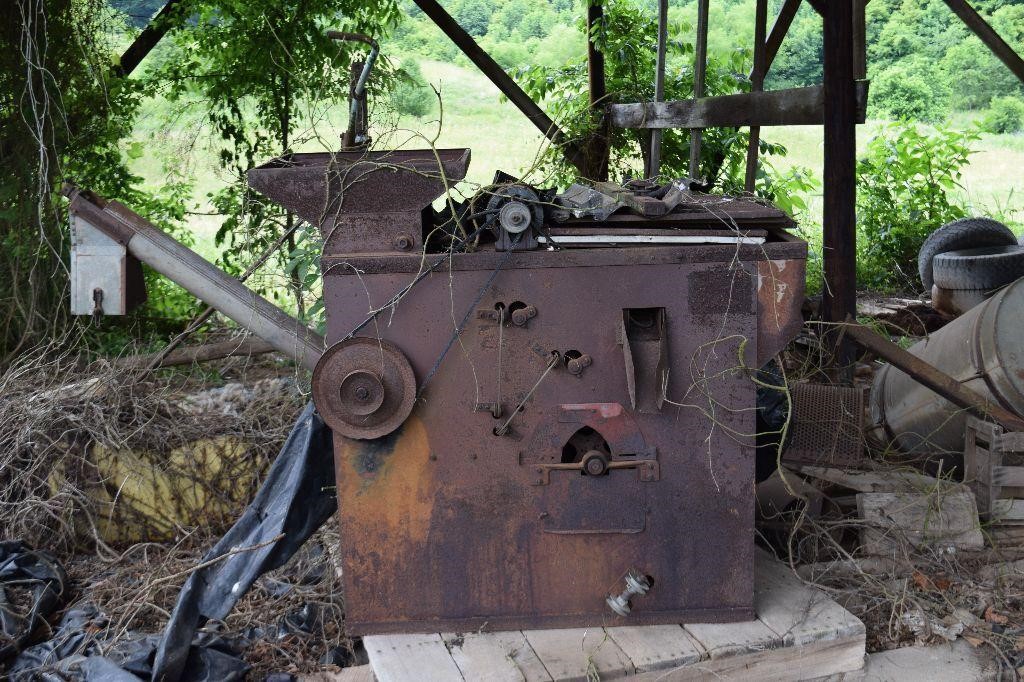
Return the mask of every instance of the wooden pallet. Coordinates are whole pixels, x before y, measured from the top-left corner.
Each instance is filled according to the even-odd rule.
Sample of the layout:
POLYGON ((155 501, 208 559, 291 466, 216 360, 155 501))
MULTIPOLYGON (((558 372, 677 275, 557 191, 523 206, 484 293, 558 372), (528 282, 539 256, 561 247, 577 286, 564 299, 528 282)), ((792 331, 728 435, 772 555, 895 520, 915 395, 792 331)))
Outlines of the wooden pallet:
POLYGON ((1014 432, 1005 432, 1001 426, 972 417, 968 417, 965 428, 965 481, 975 494, 982 518, 994 525, 1024 526, 1024 433, 1014 432))
POLYGON ((860 670, 865 662, 865 628, 860 621, 822 592, 804 585, 785 564, 758 550, 755 583, 756 621, 740 623, 601 627, 581 629, 367 636, 363 639, 377 682, 453 682, 484 680, 492 681, 561 682, 628 677, 639 680, 804 680, 860 670))

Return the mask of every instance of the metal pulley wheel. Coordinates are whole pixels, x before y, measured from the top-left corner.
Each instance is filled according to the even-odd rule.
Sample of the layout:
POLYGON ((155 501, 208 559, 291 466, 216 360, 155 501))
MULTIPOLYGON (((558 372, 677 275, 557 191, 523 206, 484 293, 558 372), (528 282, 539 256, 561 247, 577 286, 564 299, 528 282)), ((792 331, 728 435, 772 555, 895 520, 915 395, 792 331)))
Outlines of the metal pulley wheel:
POLYGON ((538 195, 531 189, 523 185, 507 185, 495 189, 487 204, 487 209, 496 216, 491 223, 491 230, 499 237, 502 231, 514 235, 521 234, 531 228, 540 228, 543 224, 544 216, 538 195))
POLYGON ((323 354, 313 373, 312 386, 313 400, 322 418, 335 433, 352 439, 374 439, 390 434, 402 424, 412 411, 416 393, 416 382, 411 365, 401 350, 390 342, 368 337, 355 337, 333 345, 323 354))

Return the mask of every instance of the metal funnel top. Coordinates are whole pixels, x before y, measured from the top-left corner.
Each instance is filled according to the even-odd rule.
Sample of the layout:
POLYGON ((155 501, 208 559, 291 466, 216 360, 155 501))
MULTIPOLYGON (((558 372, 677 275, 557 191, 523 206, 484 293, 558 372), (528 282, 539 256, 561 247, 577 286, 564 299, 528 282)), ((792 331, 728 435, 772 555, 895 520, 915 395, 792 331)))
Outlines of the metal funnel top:
POLYGON ((295 153, 276 158, 247 172, 250 187, 311 223, 320 226, 334 222, 339 213, 392 213, 418 211, 440 196, 453 184, 464 179, 470 159, 470 149, 443 149, 302 153, 295 153))

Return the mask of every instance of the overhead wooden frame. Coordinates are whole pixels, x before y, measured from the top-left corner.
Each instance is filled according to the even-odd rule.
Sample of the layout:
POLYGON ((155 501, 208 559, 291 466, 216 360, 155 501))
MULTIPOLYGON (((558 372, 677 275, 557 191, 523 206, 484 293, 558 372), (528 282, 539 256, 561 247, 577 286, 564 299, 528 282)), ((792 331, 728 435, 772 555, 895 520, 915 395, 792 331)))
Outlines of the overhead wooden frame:
MULTIPOLYGON (((650 129, 766 126, 824 125, 824 85, 745 93, 688 100, 610 105, 609 110, 612 125, 621 128, 650 129)), ((868 85, 866 81, 856 82, 857 121, 861 123, 865 122, 868 85)))
MULTIPOLYGON (((608 165, 608 124, 639 128, 680 127, 694 130, 690 161, 690 176, 697 176, 701 128, 788 125, 823 125, 825 139, 824 180, 824 289, 822 309, 825 321, 841 322, 855 312, 856 277, 855 170, 855 125, 864 121, 867 92, 865 6, 868 0, 806 0, 823 19, 824 84, 820 86, 706 98, 697 84, 694 99, 686 101, 613 105, 594 133, 594 138, 579 145, 567 138, 557 125, 435 0, 414 0, 419 7, 544 135, 554 142, 585 179, 606 180, 608 165)), ((947 5, 1023 83, 1024 61, 966 0, 943 0, 947 5)), ((800 7, 801 0, 783 0, 777 18, 765 37, 762 16, 758 18, 757 64, 749 77, 762 83, 800 7)), ((114 71, 127 77, 167 31, 183 19, 183 12, 172 12, 181 0, 170 0, 126 51, 114 71)), ((607 96, 603 58, 589 31, 602 16, 602 0, 587 0, 590 104, 600 116, 607 96)), ((699 0, 696 73, 703 75, 707 26, 707 0, 699 0)))

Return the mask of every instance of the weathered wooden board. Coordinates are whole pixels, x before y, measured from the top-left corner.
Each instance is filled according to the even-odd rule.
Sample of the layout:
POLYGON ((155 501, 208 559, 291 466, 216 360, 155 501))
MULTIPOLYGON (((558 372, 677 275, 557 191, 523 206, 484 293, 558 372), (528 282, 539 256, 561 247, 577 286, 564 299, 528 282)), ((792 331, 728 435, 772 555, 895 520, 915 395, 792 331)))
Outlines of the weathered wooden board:
MULTIPOLYGON (((738 94, 679 101, 618 104, 609 106, 611 124, 620 128, 691 128, 800 125, 822 125, 824 121, 824 86, 817 86, 738 94)), ((867 95, 867 83, 862 81, 857 84, 857 121, 863 123, 865 119, 867 95)))
POLYGON ((862 622, 822 592, 804 585, 795 580, 790 568, 780 562, 765 560, 758 563, 758 578, 756 598, 758 619, 781 636, 785 646, 803 646, 818 641, 865 636, 865 628, 862 622))
POLYGON ((856 471, 834 468, 796 464, 787 465, 803 475, 818 479, 864 493, 898 492, 919 493, 929 493, 940 488, 944 490, 968 490, 964 485, 909 470, 897 470, 882 472, 856 471))
POLYGON ((400 635, 386 635, 364 638, 364 642, 374 674, 379 682, 407 682, 414 680, 458 681, 464 679, 439 633, 428 634, 400 635))
MULTIPOLYGON (((817 642, 805 647, 787 647, 737 656, 714 659, 671 670, 648 673, 630 679, 639 682, 679 682, 697 680, 704 682, 766 682, 796 682, 805 680, 834 679, 847 671, 855 671, 864 665, 864 638, 860 637, 817 642)), ((851 673, 851 681, 857 673, 851 673)))
POLYGON ((304 674, 297 676, 297 682, 377 682, 370 664, 367 664, 345 668, 335 672, 322 671, 308 674, 304 674))
POLYGON ((935 682, 945 680, 961 682, 975 682, 998 679, 999 669, 994 656, 985 656, 983 651, 974 648, 962 639, 950 644, 907 647, 868 655, 864 670, 858 676, 840 677, 842 681, 856 679, 865 682, 935 682))
POLYGON ((864 524, 861 533, 862 548, 866 554, 890 554, 893 548, 907 541, 915 547, 928 545, 949 546, 961 549, 982 549, 985 540, 980 528, 975 498, 971 492, 962 490, 950 493, 859 493, 857 497, 858 513, 864 524))
POLYGON ((632 674, 635 668, 629 659, 603 628, 575 628, 568 629, 530 630, 523 633, 553 679, 562 682, 586 682, 596 676, 603 680, 632 674))
POLYGON ((633 664, 637 673, 668 669, 690 664, 701 660, 705 655, 704 649, 680 625, 659 625, 655 626, 631 626, 611 627, 604 629, 633 664))
POLYGON ((683 627, 705 650, 709 659, 713 660, 718 658, 729 657, 783 647, 783 640, 780 635, 759 620, 749 622, 722 624, 688 624, 683 627))
POLYGON ((521 631, 507 631, 505 632, 456 634, 442 633, 442 638, 465 679, 492 682, 551 682, 551 677, 521 631))
POLYGON ((1010 521, 1013 522, 1019 522, 1024 521, 1024 499, 1000 499, 992 501, 992 511, 991 520, 998 523, 1010 521))
POLYGON ((787 567, 763 551, 756 552, 755 603, 758 620, 740 623, 605 627, 462 634, 443 634, 364 637, 364 641, 379 682, 410 682, 428 679, 443 682, 470 680, 562 682, 572 680, 604 679, 671 680, 719 679, 742 680, 804 680, 857 670, 863 665, 865 638, 863 623, 818 590, 805 585, 787 567))

